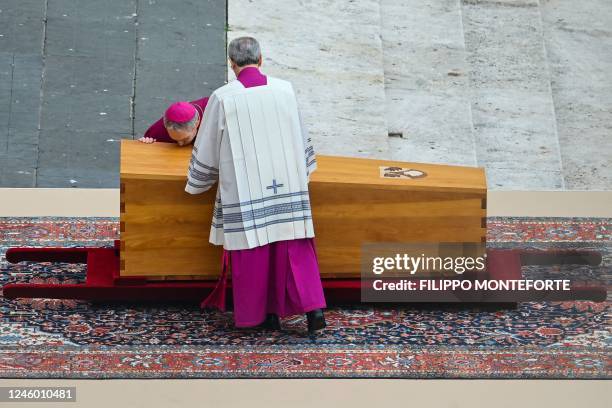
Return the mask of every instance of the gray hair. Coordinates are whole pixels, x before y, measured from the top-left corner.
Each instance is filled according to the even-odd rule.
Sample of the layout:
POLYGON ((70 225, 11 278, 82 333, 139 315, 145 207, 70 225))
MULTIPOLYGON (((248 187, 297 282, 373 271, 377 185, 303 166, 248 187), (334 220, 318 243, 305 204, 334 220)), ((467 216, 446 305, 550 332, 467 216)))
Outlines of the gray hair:
POLYGON ((228 57, 240 67, 252 64, 258 64, 261 56, 260 46, 256 39, 251 37, 241 37, 234 39, 229 43, 228 50, 228 57))
POLYGON ((199 119, 199 112, 196 108, 195 113, 193 118, 186 122, 177 122, 171 121, 166 119, 164 114, 163 121, 165 128, 171 128, 179 131, 183 131, 195 128, 199 119))

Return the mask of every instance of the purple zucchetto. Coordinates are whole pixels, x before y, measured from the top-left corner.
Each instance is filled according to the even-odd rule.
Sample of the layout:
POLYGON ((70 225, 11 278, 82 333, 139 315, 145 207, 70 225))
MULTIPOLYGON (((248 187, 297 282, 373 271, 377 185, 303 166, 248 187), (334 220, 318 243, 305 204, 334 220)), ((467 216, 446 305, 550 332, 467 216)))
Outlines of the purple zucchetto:
POLYGON ((177 123, 184 123, 189 121, 193 119, 196 113, 196 109, 193 105, 188 102, 181 101, 171 104, 166 111, 164 116, 166 120, 177 123))

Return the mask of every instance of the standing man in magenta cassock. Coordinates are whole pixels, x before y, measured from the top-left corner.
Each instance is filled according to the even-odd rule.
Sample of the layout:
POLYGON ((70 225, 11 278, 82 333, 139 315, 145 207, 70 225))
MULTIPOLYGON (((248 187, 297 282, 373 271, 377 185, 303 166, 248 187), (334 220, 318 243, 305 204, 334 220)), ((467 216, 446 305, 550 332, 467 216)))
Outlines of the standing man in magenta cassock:
POLYGON ((313 225, 308 186, 310 174, 317 168, 312 143, 303 126, 292 84, 286 81, 263 75, 260 71, 262 58, 258 42, 249 36, 232 40, 228 47, 229 60, 237 79, 218 89, 210 96, 194 146, 188 174, 187 192, 193 194, 204 193, 218 181, 218 185, 209 242, 224 246, 223 269, 217 287, 202 303, 202 307, 215 306, 224 310, 227 269, 231 267, 235 323, 237 327, 262 327, 276 330, 281 328, 279 317, 306 313, 309 333, 326 327, 322 309, 326 307, 315 250, 313 225))

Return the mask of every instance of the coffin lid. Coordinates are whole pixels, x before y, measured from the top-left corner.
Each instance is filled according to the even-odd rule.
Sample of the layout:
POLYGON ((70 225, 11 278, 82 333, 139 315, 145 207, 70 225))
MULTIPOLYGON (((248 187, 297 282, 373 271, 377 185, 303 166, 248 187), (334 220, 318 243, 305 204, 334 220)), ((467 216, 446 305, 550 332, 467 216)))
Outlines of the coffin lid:
MULTIPOLYGON (((348 157, 317 155, 318 170, 311 175, 311 183, 334 183, 340 185, 356 184, 382 189, 419 190, 454 192, 486 194, 486 180, 484 168, 394 161, 348 157), (411 175, 418 176, 420 171, 426 174, 422 177, 407 178, 411 175), (391 177, 399 173, 400 177, 391 177)), ((146 144, 132 140, 121 140, 121 162, 120 169, 121 179, 186 180, 188 166, 192 151, 191 147, 182 147, 169 143, 146 144)))

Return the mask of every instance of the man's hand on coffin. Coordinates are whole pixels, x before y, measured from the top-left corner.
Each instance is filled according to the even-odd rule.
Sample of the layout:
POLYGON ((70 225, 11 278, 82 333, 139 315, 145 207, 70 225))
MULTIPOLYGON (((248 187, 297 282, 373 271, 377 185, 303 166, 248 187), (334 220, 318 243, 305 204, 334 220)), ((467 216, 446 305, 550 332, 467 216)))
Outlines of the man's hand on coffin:
POLYGON ((156 140, 156 139, 149 137, 142 137, 137 140, 143 143, 150 144, 154 143, 156 140))

